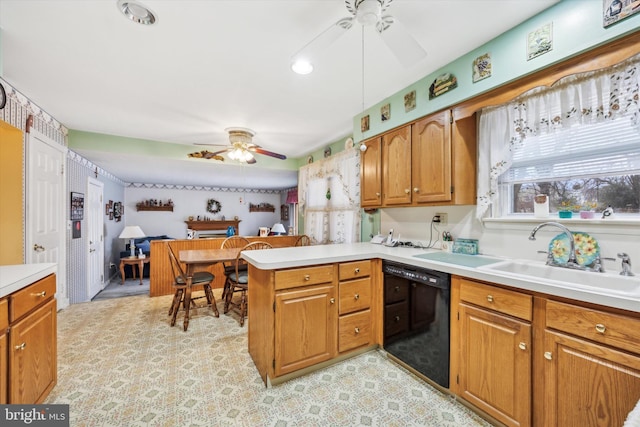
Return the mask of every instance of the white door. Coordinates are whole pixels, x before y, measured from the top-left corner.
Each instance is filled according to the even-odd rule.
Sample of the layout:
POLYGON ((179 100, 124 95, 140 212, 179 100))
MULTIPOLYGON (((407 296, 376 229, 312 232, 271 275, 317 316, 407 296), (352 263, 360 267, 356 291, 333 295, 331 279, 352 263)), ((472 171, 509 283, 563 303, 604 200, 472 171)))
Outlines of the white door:
POLYGON ((98 180, 88 177, 87 194, 85 201, 85 208, 87 224, 86 228, 88 247, 87 271, 88 297, 89 300, 104 288, 104 266, 103 223, 103 192, 104 184, 98 180))
POLYGON ((31 129, 27 139, 26 162, 27 167, 26 178, 26 218, 25 257, 26 263, 57 263, 57 290, 56 295, 59 310, 69 305, 66 280, 66 244, 65 223, 66 179, 64 173, 67 149, 34 129, 31 129))

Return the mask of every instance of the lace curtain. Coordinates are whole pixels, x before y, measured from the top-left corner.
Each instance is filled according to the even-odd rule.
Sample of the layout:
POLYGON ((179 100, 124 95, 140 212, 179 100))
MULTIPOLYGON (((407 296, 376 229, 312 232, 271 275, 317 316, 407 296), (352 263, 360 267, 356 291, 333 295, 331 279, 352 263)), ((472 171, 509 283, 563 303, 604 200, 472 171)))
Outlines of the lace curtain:
POLYGON ((344 243, 360 242, 360 236, 360 164, 359 151, 353 148, 339 153, 330 157, 302 167, 299 172, 299 204, 305 219, 305 232, 310 238, 313 244, 344 243))
POLYGON ((498 178, 511 167, 514 152, 522 147, 523 141, 529 136, 552 132, 558 129, 565 129, 577 124, 586 124, 597 123, 626 116, 631 120, 635 128, 640 132, 640 54, 607 69, 573 75, 563 78, 550 87, 536 88, 531 90, 510 102, 496 107, 482 109, 479 122, 479 139, 477 217, 483 218, 491 204, 496 204, 498 197, 498 178))

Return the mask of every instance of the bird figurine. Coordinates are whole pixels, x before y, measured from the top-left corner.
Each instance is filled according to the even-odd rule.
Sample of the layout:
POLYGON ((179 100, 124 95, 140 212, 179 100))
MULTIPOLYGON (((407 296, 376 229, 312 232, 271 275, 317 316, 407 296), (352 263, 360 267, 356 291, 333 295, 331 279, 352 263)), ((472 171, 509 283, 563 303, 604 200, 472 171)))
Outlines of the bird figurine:
POLYGON ((604 210, 602 214, 602 218, 600 219, 604 219, 613 215, 614 212, 612 207, 610 206, 612 205, 607 205, 609 206, 605 209, 604 210))

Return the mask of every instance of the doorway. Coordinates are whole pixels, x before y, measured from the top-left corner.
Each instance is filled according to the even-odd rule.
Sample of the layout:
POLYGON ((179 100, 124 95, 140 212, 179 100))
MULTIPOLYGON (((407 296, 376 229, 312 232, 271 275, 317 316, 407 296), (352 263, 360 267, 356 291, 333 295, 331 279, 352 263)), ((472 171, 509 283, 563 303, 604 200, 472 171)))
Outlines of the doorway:
POLYGON ((66 179, 64 175, 67 148, 57 143, 45 135, 32 128, 28 134, 26 155, 27 161, 26 203, 25 210, 26 214, 25 263, 57 263, 57 284, 56 297, 59 310, 69 306, 66 278, 66 243, 65 224, 66 179))
POLYGON ((88 300, 90 300, 104 288, 104 254, 103 231, 104 226, 103 205, 103 196, 104 184, 96 179, 89 177, 87 185, 87 196, 85 205, 87 217, 87 240, 88 244, 87 255, 87 272, 88 300))

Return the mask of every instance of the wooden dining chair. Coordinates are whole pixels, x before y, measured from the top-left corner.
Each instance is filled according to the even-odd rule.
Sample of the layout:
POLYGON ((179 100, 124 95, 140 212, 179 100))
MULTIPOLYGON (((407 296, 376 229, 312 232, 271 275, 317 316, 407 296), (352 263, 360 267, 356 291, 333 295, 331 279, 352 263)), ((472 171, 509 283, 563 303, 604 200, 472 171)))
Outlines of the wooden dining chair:
MULTIPOLYGON (((223 241, 221 245, 221 249, 232 248, 240 248, 244 247, 250 243, 249 240, 244 237, 238 236, 232 236, 227 238, 223 241)), ((223 302, 230 287, 229 276, 235 273, 236 261, 234 260, 230 261, 223 262, 224 271, 225 277, 225 282, 223 287, 222 298, 223 302)), ((242 263, 242 270, 246 271, 247 267, 246 263, 242 263)))
POLYGON ((240 316, 239 322, 242 327, 244 324, 244 320, 247 313, 247 294, 249 282, 248 277, 247 265, 246 261, 242 259, 242 252, 250 250, 271 249, 272 247, 269 243, 258 241, 245 245, 236 257, 235 272, 229 275, 229 279, 230 287, 225 297, 224 314, 228 313, 231 307, 237 308, 240 316), (235 293, 240 293, 240 302, 234 302, 233 298, 235 293))
POLYGON ((309 237, 306 235, 301 235, 296 241, 294 245, 295 246, 309 246, 311 245, 311 241, 309 237))
POLYGON ((192 286, 203 285, 204 296, 192 297, 189 291, 189 301, 186 300, 187 292, 187 276, 169 243, 167 241, 166 245, 174 280, 174 296, 169 311, 169 316, 171 316, 171 326, 175 326, 178 311, 182 303, 185 313, 183 328, 187 332, 189 321, 189 312, 192 304, 196 307, 195 300, 206 297, 207 305, 210 305, 216 317, 219 317, 219 314, 211 285, 216 276, 207 271, 201 271, 193 274, 191 284, 192 286))

